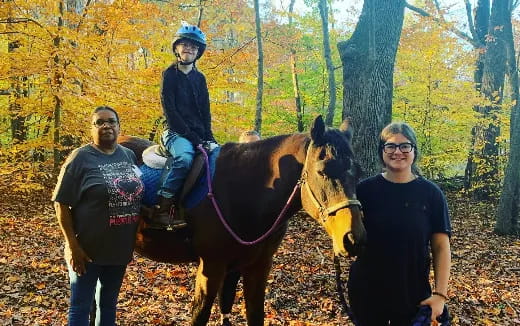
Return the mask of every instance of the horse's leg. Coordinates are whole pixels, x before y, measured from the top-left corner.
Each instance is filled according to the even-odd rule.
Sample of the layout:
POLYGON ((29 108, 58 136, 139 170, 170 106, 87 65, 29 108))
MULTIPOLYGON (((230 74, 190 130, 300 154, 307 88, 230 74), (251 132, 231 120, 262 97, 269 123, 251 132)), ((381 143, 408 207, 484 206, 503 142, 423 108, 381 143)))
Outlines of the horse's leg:
POLYGON ((266 258, 266 259, 256 263, 243 272, 243 278, 244 296, 246 308, 246 317, 248 326, 263 326, 264 318, 264 308, 265 290, 266 288, 268 275, 272 264, 272 257, 270 256, 266 258))
POLYGON ((191 326, 202 326, 206 325, 209 319, 213 303, 219 290, 225 276, 226 268, 222 263, 215 262, 211 263, 202 260, 201 258, 199 265, 196 278, 195 293, 192 305, 192 317, 191 326))
POLYGON ((236 292, 238 282, 241 276, 239 271, 231 270, 226 275, 221 289, 219 298, 220 308, 222 316, 222 326, 232 326, 229 320, 229 316, 231 313, 233 303, 234 303, 236 292))

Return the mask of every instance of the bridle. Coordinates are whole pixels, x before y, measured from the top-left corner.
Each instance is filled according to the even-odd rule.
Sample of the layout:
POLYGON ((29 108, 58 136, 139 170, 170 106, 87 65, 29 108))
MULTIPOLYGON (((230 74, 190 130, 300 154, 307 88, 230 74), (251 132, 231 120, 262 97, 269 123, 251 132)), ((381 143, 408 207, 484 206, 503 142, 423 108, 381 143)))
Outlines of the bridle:
MULTIPOLYGON (((308 176, 307 165, 309 159, 310 149, 314 141, 312 141, 308 146, 301 177, 298 183, 303 185, 302 189, 307 193, 310 200, 318 211, 319 213, 319 217, 322 223, 325 223, 329 217, 341 209, 345 208, 358 207, 361 211, 362 206, 359 200, 353 199, 344 200, 327 207, 319 202, 314 193, 310 187, 308 181, 307 182, 308 176)), ((303 197, 303 190, 300 195, 303 197)))
MULTIPOLYGON (((300 182, 304 185, 302 189, 306 191, 310 200, 317 209, 319 213, 319 218, 324 225, 328 218, 339 210, 345 208, 350 208, 354 206, 359 208, 360 212, 362 212, 362 206, 359 200, 355 199, 344 200, 327 207, 319 202, 312 190, 307 181, 308 175, 307 164, 311 147, 313 143, 312 140, 308 148, 300 182)), ((359 325, 354 317, 351 309, 344 295, 344 285, 341 279, 342 272, 338 254, 334 254, 333 260, 334 262, 335 272, 336 288, 341 306, 342 312, 346 313, 352 322, 357 326, 359 325)), ((346 236, 353 237, 352 231, 349 231, 346 236)), ((301 196, 303 196, 303 192, 302 190, 301 196)))
MULTIPOLYGON (((356 199, 345 200, 328 207, 321 205, 312 191, 307 181, 307 165, 309 158, 310 148, 313 143, 312 139, 307 148, 306 156, 302 170, 302 173, 300 178, 294 187, 292 192, 283 208, 273 224, 267 232, 255 240, 251 241, 246 241, 242 239, 235 233, 227 222, 222 213, 213 193, 211 184, 208 154, 201 144, 196 147, 203 153, 206 167, 206 175, 208 187, 208 197, 212 203, 219 218, 223 225, 233 238, 239 243, 243 245, 253 245, 262 241, 272 234, 278 227, 297 192, 302 186, 309 194, 311 201, 319 211, 320 215, 320 219, 324 224, 328 218, 340 209, 356 206, 361 210, 361 203, 356 199)), ((303 192, 301 191, 299 196, 303 197, 303 192)))

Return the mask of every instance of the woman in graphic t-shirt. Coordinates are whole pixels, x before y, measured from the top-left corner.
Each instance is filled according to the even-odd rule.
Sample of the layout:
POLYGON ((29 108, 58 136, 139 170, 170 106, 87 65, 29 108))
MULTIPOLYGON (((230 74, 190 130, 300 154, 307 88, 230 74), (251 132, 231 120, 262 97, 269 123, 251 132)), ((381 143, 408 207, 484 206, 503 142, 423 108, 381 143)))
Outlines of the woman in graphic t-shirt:
POLYGON ((117 299, 127 264, 131 262, 139 216, 140 204, 143 191, 143 187, 136 164, 136 157, 132 151, 117 144, 117 139, 120 129, 120 121, 117 112, 109 107, 103 106, 95 109, 92 115, 92 124, 91 128, 92 142, 73 151, 63 165, 52 197, 60 227, 65 239, 65 258, 69 272, 71 291, 68 326, 87 325, 91 305, 95 295, 97 305, 96 318, 96 325, 115 325, 117 299))

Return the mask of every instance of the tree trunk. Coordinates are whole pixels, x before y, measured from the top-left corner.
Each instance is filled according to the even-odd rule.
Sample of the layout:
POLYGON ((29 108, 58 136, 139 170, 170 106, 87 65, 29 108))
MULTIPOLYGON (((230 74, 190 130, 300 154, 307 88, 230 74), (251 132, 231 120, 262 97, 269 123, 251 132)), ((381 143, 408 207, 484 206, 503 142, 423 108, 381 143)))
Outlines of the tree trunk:
POLYGON ((353 144, 354 150, 365 173, 371 175, 379 172, 378 145, 379 134, 383 127, 391 121, 394 64, 402 28, 405 4, 405 0, 365 0, 360 18, 352 37, 347 41, 337 43, 343 65, 343 84, 344 90, 342 119, 350 117, 353 130, 358 136, 353 138, 353 144))
POLYGON ((60 147, 61 133, 61 118, 63 102, 59 94, 60 94, 64 77, 63 64, 60 57, 61 37, 61 30, 64 25, 64 4, 63 0, 59 2, 58 29, 58 34, 54 36, 53 40, 55 49, 56 49, 54 57, 52 61, 53 65, 52 69, 53 73, 51 80, 51 85, 54 101, 54 111, 53 115, 54 119, 53 148, 54 170, 56 173, 59 169, 62 159, 60 147))
MULTIPOLYGON (((506 43, 504 29, 510 15, 507 1, 501 0, 494 0, 489 21, 487 34, 485 37, 486 45, 483 58, 479 58, 474 78, 483 78, 475 80, 476 86, 484 97, 489 101, 489 105, 478 106, 474 109, 480 114, 479 123, 472 129, 472 144, 465 173, 465 181, 466 187, 476 200, 487 200, 496 198, 500 183, 497 139, 500 134, 500 127, 497 112, 501 110, 506 66, 506 43)), ((478 23, 484 19, 476 16, 477 31, 479 31, 478 23)), ((485 16, 485 12, 478 8, 477 13, 485 16)), ((482 0, 478 4, 489 5, 487 1, 482 0)))
POLYGON ((520 107, 518 101, 520 100, 519 91, 518 71, 515 56, 515 50, 511 19, 511 7, 509 11, 508 19, 503 29, 507 50, 507 68, 511 90, 512 103, 514 104, 511 110, 510 121, 510 148, 507 167, 506 167, 504 180, 497 213, 497 218, 494 231, 499 234, 520 235, 520 137, 520 107))
POLYGON ((488 31, 489 27, 490 9, 490 0, 479 0, 475 12, 475 33, 474 37, 478 44, 482 45, 481 49, 477 49, 478 55, 476 65, 474 73, 474 81, 476 89, 480 92, 481 88, 482 80, 484 68, 484 59, 486 39, 486 35, 488 31))
POLYGON ((325 122, 327 126, 332 126, 335 111, 336 99, 336 86, 334 74, 334 68, 331 57, 331 53, 329 37, 328 20, 328 9, 327 0, 320 0, 318 5, 322 22, 323 44, 324 52, 324 57, 326 64, 328 75, 329 101, 325 122))
POLYGON ((256 106, 255 125, 255 129, 261 136, 262 114, 262 109, 263 87, 263 50, 262 45, 261 24, 259 8, 259 0, 254 0, 255 17, 256 31, 257 44, 258 60, 258 68, 257 85, 256 106))
POLYGON ((197 25, 200 29, 202 20, 204 8, 204 0, 199 0, 199 6, 197 22, 197 25))
MULTIPOLYGON (((27 83, 27 76, 19 76, 19 73, 15 71, 10 71, 9 76, 10 83, 9 100, 8 108, 10 120, 11 135, 13 142, 23 142, 27 140, 26 116, 22 115, 22 107, 20 104, 20 100, 24 97, 28 96, 27 83)), ((15 53, 18 50, 22 47, 22 43, 18 38, 13 25, 14 23, 11 10, 9 8, 9 15, 8 15, 6 28, 8 37, 8 57, 10 61, 14 59, 15 53)), ((17 66, 14 64, 9 64, 11 68, 17 66)))
MULTIPOLYGON (((290 53, 290 62, 292 78, 294 98, 295 100, 295 107, 296 111, 297 127, 298 132, 303 132, 304 130, 302 108, 299 85, 298 80, 298 76, 296 66, 296 51, 293 46, 291 46, 290 53)), ((289 8, 289 28, 292 28, 293 20, 293 15, 295 0, 291 0, 289 8)))

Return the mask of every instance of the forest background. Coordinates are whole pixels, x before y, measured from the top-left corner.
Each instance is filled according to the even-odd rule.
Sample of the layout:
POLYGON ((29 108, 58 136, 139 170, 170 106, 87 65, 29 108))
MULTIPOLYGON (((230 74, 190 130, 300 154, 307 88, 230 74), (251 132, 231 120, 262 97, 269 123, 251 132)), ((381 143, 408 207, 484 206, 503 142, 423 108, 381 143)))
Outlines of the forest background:
MULTIPOLYGON (((241 132, 257 128, 263 137, 302 131, 317 114, 329 117, 329 125, 338 126, 344 116, 343 91, 342 61, 336 44, 351 37, 362 12, 363 1, 324 1, 308 0, 294 8, 294 2, 279 3, 237 0, 164 1, 110 0, 2 0, 0 11, 0 190, 2 207, 15 206, 18 214, 24 206, 46 205, 60 164, 70 150, 89 141, 90 113, 98 105, 112 105, 121 115, 122 134, 141 136, 156 141, 162 129, 159 91, 162 71, 172 62, 171 41, 182 20, 199 26, 207 35, 209 46, 197 66, 206 76, 210 93, 214 133, 220 143, 236 140, 241 132), (260 18, 263 71, 259 69, 258 18, 260 18), (260 103, 258 80, 262 80, 262 94, 260 103), (297 101, 294 80, 296 75, 298 83, 297 101), (323 17, 324 2, 329 9, 323 17), (259 17, 255 17, 255 8, 259 7, 259 17)), ((419 0, 411 3, 405 14, 395 61, 391 113, 393 119, 408 122, 417 130, 422 156, 420 165, 425 176, 439 182, 445 189, 458 198, 477 199, 472 194, 478 183, 468 184, 466 179, 468 158, 475 145, 475 127, 483 120, 476 107, 488 105, 490 101, 475 83, 475 68, 484 49, 476 47, 455 31, 468 31, 471 27, 467 17, 468 4, 475 6, 487 1, 452 0, 438 1, 419 0)), ((485 232, 493 228, 495 211, 510 154, 512 109, 517 105, 510 77, 500 89, 500 110, 494 111, 493 122, 501 129, 493 144, 496 151, 497 190, 478 203, 490 208, 479 231, 485 232)), ((506 239, 511 261, 507 270, 518 280, 520 243, 514 236, 506 239)), ((509 321, 518 319, 518 300, 513 305, 504 303, 492 313, 507 315, 509 321)), ((520 40, 516 30, 519 25, 518 11, 512 9, 511 20, 514 32, 514 48, 518 49, 520 40)), ((15 223, 8 209, 0 218, 4 226, 15 223)), ((2 233, 1 241, 10 241, 8 233, 2 233)), ((511 233, 516 234, 520 225, 513 224, 511 233)), ((509 3, 516 8, 517 1, 503 0, 509 3)))

